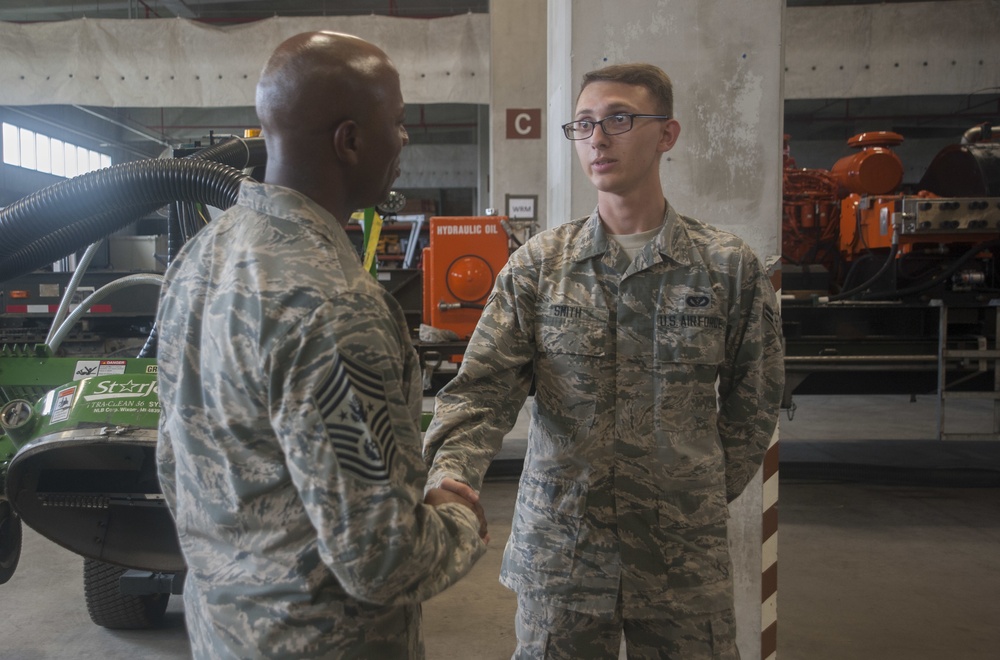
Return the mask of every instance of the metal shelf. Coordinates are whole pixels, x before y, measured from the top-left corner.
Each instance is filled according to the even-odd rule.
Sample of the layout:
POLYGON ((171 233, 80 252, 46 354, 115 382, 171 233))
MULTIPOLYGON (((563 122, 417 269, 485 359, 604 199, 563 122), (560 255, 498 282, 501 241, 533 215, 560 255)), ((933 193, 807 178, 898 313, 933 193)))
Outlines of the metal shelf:
POLYGON ((948 349, 949 306, 941 301, 939 305, 937 416, 937 435, 939 440, 965 441, 972 440, 1000 440, 1000 369, 997 364, 1000 359, 1000 307, 991 307, 983 308, 983 313, 996 315, 992 343, 987 336, 976 337, 977 349, 948 349), (950 432, 946 430, 946 402, 958 400, 993 400, 993 432, 950 432), (976 391, 956 391, 947 389, 956 386, 975 376, 989 371, 993 372, 993 389, 976 391), (946 364, 957 359, 967 360, 976 366, 972 374, 960 378, 949 383, 946 377, 946 364))

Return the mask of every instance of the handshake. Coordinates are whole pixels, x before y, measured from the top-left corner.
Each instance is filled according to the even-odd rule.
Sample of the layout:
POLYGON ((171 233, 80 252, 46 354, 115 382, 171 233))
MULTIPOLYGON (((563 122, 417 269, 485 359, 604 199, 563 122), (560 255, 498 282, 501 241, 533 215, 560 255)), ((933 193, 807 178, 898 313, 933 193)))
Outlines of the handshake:
POLYGON ((457 503, 469 507, 476 515, 480 523, 479 534, 484 543, 489 543, 490 538, 487 529, 487 523, 484 510, 479 502, 479 494, 469 485, 450 478, 444 478, 438 487, 429 489, 425 495, 424 504, 436 506, 449 503, 457 503))

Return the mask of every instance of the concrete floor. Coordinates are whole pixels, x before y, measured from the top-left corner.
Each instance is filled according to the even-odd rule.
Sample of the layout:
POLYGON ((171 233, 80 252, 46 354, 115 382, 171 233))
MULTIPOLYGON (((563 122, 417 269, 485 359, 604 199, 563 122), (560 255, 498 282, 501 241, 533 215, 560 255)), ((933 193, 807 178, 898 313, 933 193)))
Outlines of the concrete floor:
MULTIPOLYGON (((783 414, 781 425, 782 482, 780 487, 778 657, 782 660, 993 659, 1000 647, 1000 491, 995 479, 1000 469, 1000 443, 944 443, 934 440, 934 403, 930 398, 853 397, 796 397, 798 407, 792 420, 783 414), (887 473, 822 471, 823 466, 886 466, 887 473), (960 487, 964 476, 985 475, 985 487, 960 487), (933 478, 941 466, 944 486, 921 484, 909 477, 933 478)), ((26 528, 21 564, 11 581, 0 588, 0 660, 182 658, 189 657, 180 597, 173 597, 162 629, 130 632, 105 630, 90 623, 82 595, 82 560, 26 528)), ((508 659, 513 648, 514 596, 496 582, 505 538, 509 534, 516 482, 495 480, 484 487, 483 498, 493 538, 489 552, 462 583, 424 604, 424 627, 428 659, 508 659)), ((980 430, 990 429, 992 409, 971 402, 952 417, 980 430)), ((515 456, 524 449, 520 424, 501 455, 515 456)))

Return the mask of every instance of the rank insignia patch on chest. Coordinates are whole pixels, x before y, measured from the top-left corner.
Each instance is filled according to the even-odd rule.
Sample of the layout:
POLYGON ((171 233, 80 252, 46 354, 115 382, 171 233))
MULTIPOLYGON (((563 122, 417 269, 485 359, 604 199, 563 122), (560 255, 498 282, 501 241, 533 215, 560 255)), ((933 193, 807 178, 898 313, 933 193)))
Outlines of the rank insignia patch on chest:
POLYGON ((707 307, 711 301, 710 297, 706 295, 688 295, 685 300, 686 307, 702 308, 707 307))

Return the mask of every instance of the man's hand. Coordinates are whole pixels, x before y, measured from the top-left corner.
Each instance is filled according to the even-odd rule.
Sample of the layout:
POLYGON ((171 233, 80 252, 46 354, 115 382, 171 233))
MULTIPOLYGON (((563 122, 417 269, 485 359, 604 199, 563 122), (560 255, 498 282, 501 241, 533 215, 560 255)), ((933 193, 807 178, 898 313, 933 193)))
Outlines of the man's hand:
POLYGON ((482 507, 479 503, 479 493, 469 485, 451 478, 445 477, 441 482, 439 487, 444 490, 457 494, 472 503, 480 521, 480 535, 483 540, 488 543, 490 538, 487 529, 487 524, 484 511, 482 507))
POLYGON ((479 502, 479 493, 469 485, 451 478, 442 478, 442 482, 438 485, 441 489, 449 491, 460 496, 474 504, 479 502))
POLYGON ((425 495, 424 503, 433 506, 449 503, 458 503, 469 507, 476 515, 480 523, 479 535, 485 543, 489 543, 490 537, 487 530, 487 523, 484 510, 479 503, 478 493, 468 485, 446 477, 438 488, 429 489, 425 495))

